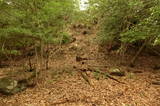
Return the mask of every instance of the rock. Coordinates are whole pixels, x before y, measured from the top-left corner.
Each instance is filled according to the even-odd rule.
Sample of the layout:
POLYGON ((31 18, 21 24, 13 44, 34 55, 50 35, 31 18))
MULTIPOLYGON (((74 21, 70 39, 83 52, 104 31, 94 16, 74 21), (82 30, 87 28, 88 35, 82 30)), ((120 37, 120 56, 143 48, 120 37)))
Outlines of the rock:
MULTIPOLYGON (((14 77, 11 78, 9 77, 0 78, 0 93, 6 95, 11 95, 15 94, 24 90, 28 87, 34 87, 36 85, 35 80, 36 75, 35 71, 26 71, 24 72, 18 72, 13 74, 15 74, 14 77)), ((39 74, 38 72, 37 74, 39 74)))
POLYGON ((109 74, 115 76, 125 76, 125 72, 120 70, 121 69, 115 68, 109 70, 109 74))
POLYGON ((19 82, 10 78, 3 78, 1 79, 0 80, 0 93, 7 95, 11 95, 21 91, 25 89, 26 87, 24 84, 23 86, 18 83, 19 82))

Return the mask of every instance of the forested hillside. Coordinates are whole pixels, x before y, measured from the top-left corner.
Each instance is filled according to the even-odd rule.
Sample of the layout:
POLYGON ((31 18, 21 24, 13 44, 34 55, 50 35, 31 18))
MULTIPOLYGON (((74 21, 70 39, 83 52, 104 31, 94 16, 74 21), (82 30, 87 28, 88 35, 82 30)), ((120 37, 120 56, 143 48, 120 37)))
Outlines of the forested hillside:
POLYGON ((160 106, 160 21, 160 0, 0 0, 0 106, 83 106, 160 106))

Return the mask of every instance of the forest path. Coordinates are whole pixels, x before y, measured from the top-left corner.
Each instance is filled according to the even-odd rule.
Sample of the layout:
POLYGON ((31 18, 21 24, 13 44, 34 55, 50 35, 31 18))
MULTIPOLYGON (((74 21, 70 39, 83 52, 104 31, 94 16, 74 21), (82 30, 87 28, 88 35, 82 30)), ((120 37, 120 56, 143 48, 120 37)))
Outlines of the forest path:
POLYGON ((28 89, 25 91, 12 96, 6 97, 0 97, 0 103, 3 106, 160 106, 160 90, 159 86, 152 85, 151 83, 152 79, 156 77, 157 75, 149 71, 151 68, 146 68, 132 69, 130 70, 137 71, 142 71, 142 73, 138 73, 128 72, 128 66, 117 66, 117 58, 113 58, 112 56, 108 56, 104 53, 99 51, 99 48, 94 40, 96 36, 95 29, 89 30, 85 28, 79 28, 77 29, 72 29, 71 32, 73 36, 76 40, 73 42, 66 45, 63 45, 56 51, 53 50, 50 57, 50 65, 49 63, 50 68, 48 71, 44 71, 42 76, 45 78, 39 85, 34 88, 28 89), (125 84, 122 84, 108 78, 107 79, 100 75, 96 73, 90 71, 87 69, 93 69, 98 70, 105 71, 113 67, 120 68, 127 72, 126 76, 122 77, 114 77, 121 81, 125 82, 125 84), (82 71, 86 71, 86 76, 90 83, 89 85, 80 73, 82 71), (83 59, 81 60, 76 60, 77 56, 83 59), (87 34, 84 34, 84 31, 87 31, 87 34))

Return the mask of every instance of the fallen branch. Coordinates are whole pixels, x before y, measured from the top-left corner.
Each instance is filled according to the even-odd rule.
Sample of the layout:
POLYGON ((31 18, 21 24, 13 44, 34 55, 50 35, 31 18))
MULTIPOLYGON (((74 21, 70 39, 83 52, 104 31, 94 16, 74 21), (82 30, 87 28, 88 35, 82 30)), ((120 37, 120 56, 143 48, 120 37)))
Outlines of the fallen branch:
POLYGON ((87 77, 88 76, 84 75, 81 71, 80 74, 85 81, 90 85, 91 85, 91 83, 87 77))
MULTIPOLYGON (((103 75, 107 75, 105 76, 119 83, 124 84, 126 83, 120 81, 117 79, 111 76, 110 75, 103 72, 98 71, 91 69, 86 70, 88 71, 95 72, 100 74, 103 75)), ((82 77, 83 77, 85 81, 89 83, 90 86, 91 84, 88 78, 81 72, 80 72, 82 77)))
POLYGON ((153 81, 152 84, 155 85, 160 85, 160 81, 153 81))
POLYGON ((89 67, 93 67, 104 68, 108 68, 110 66, 108 65, 88 65, 89 67))
POLYGON ((109 78, 119 83, 124 84, 126 83, 122 82, 115 78, 111 76, 110 75, 103 72, 96 71, 94 71, 99 73, 103 75, 104 75, 109 78))
POLYGON ((107 75, 105 76, 119 83, 125 84, 125 83, 118 80, 109 75, 107 75))

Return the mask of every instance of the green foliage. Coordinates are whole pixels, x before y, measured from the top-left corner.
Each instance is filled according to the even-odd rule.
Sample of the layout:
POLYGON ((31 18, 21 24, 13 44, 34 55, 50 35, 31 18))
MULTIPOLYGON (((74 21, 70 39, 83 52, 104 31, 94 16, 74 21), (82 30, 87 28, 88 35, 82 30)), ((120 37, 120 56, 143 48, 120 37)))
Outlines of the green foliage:
POLYGON ((157 42, 157 45, 158 43, 159 36, 160 30, 160 4, 157 3, 159 2, 155 2, 155 3, 156 4, 151 7, 147 9, 147 10, 149 14, 142 20, 132 28, 131 29, 126 31, 121 34, 122 38, 120 39, 124 42, 134 42, 138 40, 144 40, 149 38, 150 40, 152 37, 153 41, 151 43, 157 42))
POLYGON ((2 50, 1 49, 0 54, 3 54, 8 55, 6 54, 10 55, 8 54, 13 55, 20 55, 21 53, 19 51, 15 50, 9 50, 5 49, 7 50, 2 50))
POLYGON ((90 0, 91 7, 92 5, 93 7, 89 10, 98 11, 100 12, 95 15, 95 17, 99 18, 101 25, 99 36, 100 37, 102 42, 104 43, 112 41, 115 41, 127 43, 133 43, 142 40, 151 39, 150 45, 151 44, 159 44, 160 22, 160 0, 112 0, 90 0))
POLYGON ((61 42, 62 44, 69 43, 71 39, 70 35, 68 33, 64 32, 63 31, 60 35, 61 39, 62 38, 61 42))
POLYGON ((100 74, 100 70, 99 69, 95 69, 95 72, 93 74, 95 79, 98 80, 100 79, 101 75, 100 74))
MULTIPOLYGON (((65 30, 67 25, 71 23, 73 14, 75 8, 74 4, 74 0, 13 0, 15 1, 7 0, 1 0, 0 3, 0 13, 1 11, 0 18, 0 47, 2 47, 6 49, 11 48, 10 50, 18 46, 19 47, 24 47, 33 44, 38 42, 36 41, 42 41, 46 43, 55 43, 56 40, 53 39, 61 38, 59 34, 65 30)), ((67 35, 63 35, 65 36, 65 41, 67 35)))
POLYGON ((65 32, 60 32, 59 34, 58 32, 58 37, 55 37, 54 40, 53 38, 51 42, 54 42, 56 44, 65 44, 70 42, 71 40, 71 35, 70 37, 69 33, 65 32))
POLYGON ((130 72, 130 73, 127 74, 127 78, 132 79, 136 77, 135 74, 130 72))
POLYGON ((76 14, 74 17, 74 23, 82 23, 80 24, 84 23, 82 24, 88 24, 89 23, 91 18, 89 14, 85 11, 78 11, 74 14, 76 14))

